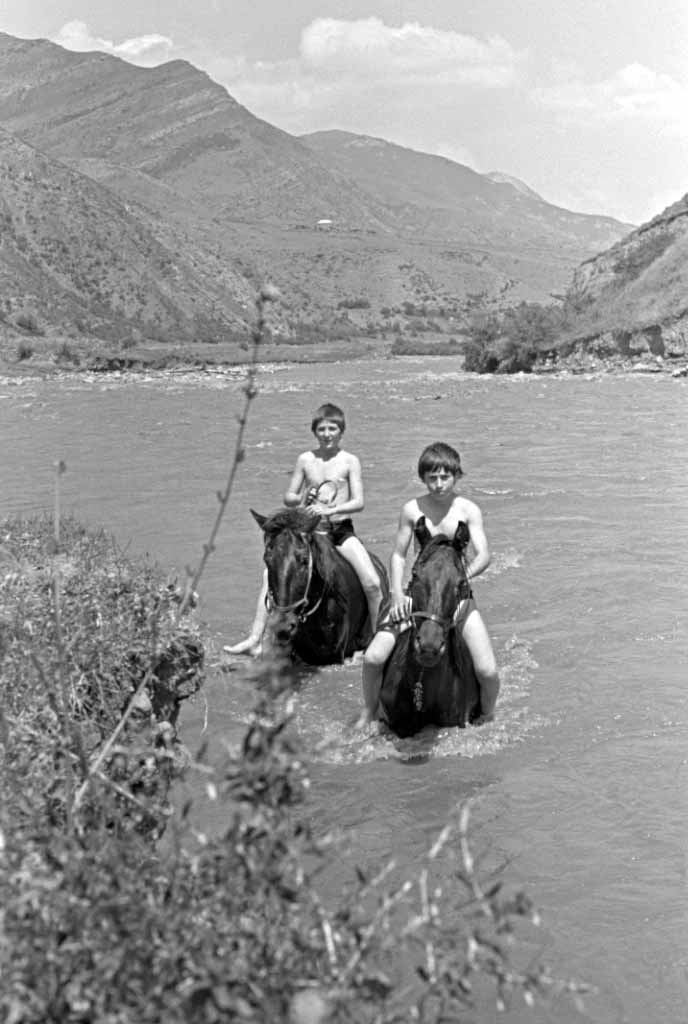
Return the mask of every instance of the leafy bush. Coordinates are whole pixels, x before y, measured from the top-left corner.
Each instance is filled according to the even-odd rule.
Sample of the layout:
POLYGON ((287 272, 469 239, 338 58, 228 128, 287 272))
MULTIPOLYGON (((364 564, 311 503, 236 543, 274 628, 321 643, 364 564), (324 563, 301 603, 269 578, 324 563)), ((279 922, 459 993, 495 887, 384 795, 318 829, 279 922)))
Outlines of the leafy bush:
POLYGON ((508 961, 519 921, 530 931, 538 918, 524 893, 509 893, 499 878, 480 881, 468 843, 468 807, 444 829, 410 876, 391 864, 357 867, 340 897, 324 902, 315 883, 338 858, 335 836, 318 834, 305 803, 309 786, 302 751, 292 727, 291 666, 264 663, 257 703, 239 748, 211 771, 200 752, 192 769, 203 773, 210 798, 225 805, 220 832, 210 838, 193 828, 189 801, 169 827, 164 848, 152 843, 168 815, 162 801, 180 762, 173 735, 175 707, 198 683, 199 662, 173 658, 166 676, 158 659, 198 643, 198 634, 174 615, 175 592, 148 569, 128 566, 107 539, 70 524, 59 556, 51 554, 49 522, 2 524, 5 560, 15 568, 5 576, 2 594, 2 695, 0 725, 5 754, 0 765, 0 885, 5 941, 0 946, 0 1016, 13 1024, 61 1024, 92 1021, 101 1024, 202 1024, 225 1021, 355 1022, 385 1024, 413 1019, 434 1023, 460 1019, 471 1003, 474 982, 491 982, 502 1005, 517 991, 526 998, 561 989, 539 965, 520 972, 508 961), (140 706, 113 743, 124 704, 148 676, 151 709, 140 706), (156 707, 157 681, 167 682, 172 698, 156 707), (440 889, 441 878, 451 878, 447 892, 440 889))
POLYGON ((17 346, 16 357, 19 362, 30 358, 33 354, 34 350, 32 345, 22 340, 17 346))
POLYGON ((41 335, 44 333, 40 326, 36 316, 30 312, 20 312, 15 319, 15 325, 32 334, 41 335))
POLYGON ((67 363, 76 366, 80 365, 80 357, 78 352, 70 346, 68 342, 64 341, 56 350, 55 357, 58 363, 61 364, 67 363))
POLYGON ((499 315, 483 314, 472 319, 466 332, 467 336, 463 346, 466 370, 481 373, 499 373, 530 372, 538 360, 547 356, 555 346, 556 336, 562 325, 563 315, 560 306, 544 307, 536 303, 523 302, 499 315))

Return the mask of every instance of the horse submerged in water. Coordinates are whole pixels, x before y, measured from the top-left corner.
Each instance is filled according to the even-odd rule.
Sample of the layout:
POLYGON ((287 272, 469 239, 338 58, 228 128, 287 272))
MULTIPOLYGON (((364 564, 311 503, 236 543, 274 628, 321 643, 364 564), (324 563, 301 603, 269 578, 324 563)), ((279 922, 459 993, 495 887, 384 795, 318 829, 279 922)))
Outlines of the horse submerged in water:
POLYGON ((429 725, 462 727, 477 720, 481 714, 479 686, 470 654, 461 635, 461 623, 455 615, 460 599, 470 594, 463 557, 469 539, 468 528, 462 523, 454 540, 430 533, 423 519, 416 526, 415 533, 420 549, 413 567, 409 590, 412 606, 410 627, 400 634, 385 667, 379 699, 383 718, 395 734, 407 738, 429 725))
MULTIPOLYGON (((354 569, 337 550, 320 518, 311 515, 301 508, 279 509, 268 517, 250 510, 264 534, 264 559, 268 574, 268 603, 270 610, 268 627, 279 647, 289 650, 306 664, 317 666, 339 663, 367 646, 372 636, 366 597, 354 569)), ((379 559, 371 553, 371 558, 379 575, 384 601, 390 592, 387 573, 379 559)))

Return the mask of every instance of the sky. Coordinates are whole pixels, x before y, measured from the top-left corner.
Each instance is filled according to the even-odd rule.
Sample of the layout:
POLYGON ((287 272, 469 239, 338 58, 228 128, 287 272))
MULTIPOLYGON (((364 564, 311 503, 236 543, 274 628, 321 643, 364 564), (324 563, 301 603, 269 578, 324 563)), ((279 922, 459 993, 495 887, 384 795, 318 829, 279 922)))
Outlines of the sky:
POLYGON ((252 113, 295 135, 330 128, 379 137, 417 150, 444 156, 484 173, 499 171, 519 178, 550 202, 581 212, 607 214, 633 224, 643 223, 688 192, 688 2, 681 0, 537 0, 193 0, 1 0, 0 30, 24 38, 48 38, 71 50, 101 50, 146 67, 182 57, 206 72, 252 113))

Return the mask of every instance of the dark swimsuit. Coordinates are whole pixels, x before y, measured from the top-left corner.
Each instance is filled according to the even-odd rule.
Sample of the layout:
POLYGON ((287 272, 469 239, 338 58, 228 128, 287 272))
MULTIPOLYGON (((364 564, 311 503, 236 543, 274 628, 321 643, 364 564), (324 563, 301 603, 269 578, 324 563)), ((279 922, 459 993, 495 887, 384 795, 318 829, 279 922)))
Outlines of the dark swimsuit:
POLYGON ((337 548, 346 540, 350 537, 355 536, 352 518, 346 518, 341 520, 330 523, 330 535, 333 543, 337 548))
MULTIPOLYGON (((391 600, 384 603, 380 610, 376 631, 386 631, 398 635, 400 631, 408 626, 408 620, 396 622, 387 619, 391 605, 391 600)), ((459 554, 463 554, 470 540, 470 536, 467 524, 460 520, 451 543, 459 554)), ((464 579, 460 584, 458 596, 459 601, 473 598, 473 593, 468 580, 464 579)), ((421 515, 414 525, 413 530, 416 540, 421 543, 420 530, 425 524, 425 516, 421 515)), ((410 580, 406 590, 407 594, 410 584, 410 580)))
MULTIPOLYGON (((327 533, 336 547, 340 547, 349 537, 355 536, 354 528, 352 519, 348 517, 337 521, 333 521, 327 517, 321 517, 321 524, 323 531, 327 533)), ((317 487, 311 487, 306 496, 305 505, 311 505, 317 498, 317 487)))

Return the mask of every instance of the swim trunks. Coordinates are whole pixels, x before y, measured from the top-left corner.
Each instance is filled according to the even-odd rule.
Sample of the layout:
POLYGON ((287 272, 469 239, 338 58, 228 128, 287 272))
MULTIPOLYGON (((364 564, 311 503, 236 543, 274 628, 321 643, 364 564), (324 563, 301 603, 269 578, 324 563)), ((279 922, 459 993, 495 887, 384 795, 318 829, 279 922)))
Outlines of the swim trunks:
POLYGON ((355 536, 352 518, 346 518, 339 521, 330 522, 330 533, 333 544, 338 548, 346 540, 350 537, 355 536))

